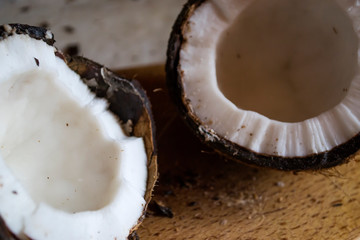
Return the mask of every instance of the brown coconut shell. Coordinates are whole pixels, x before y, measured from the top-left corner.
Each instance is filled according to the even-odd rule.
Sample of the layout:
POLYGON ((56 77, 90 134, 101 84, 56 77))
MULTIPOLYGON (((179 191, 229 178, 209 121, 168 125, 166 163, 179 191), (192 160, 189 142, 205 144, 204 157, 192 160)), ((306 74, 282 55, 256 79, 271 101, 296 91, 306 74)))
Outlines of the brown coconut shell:
POLYGON ((203 120, 199 119, 192 109, 191 102, 186 99, 186 94, 184 91, 181 65, 179 64, 180 58, 180 51, 187 42, 187 40, 184 34, 190 31, 189 20, 200 5, 207 1, 205 0, 190 0, 184 6, 173 26, 168 45, 167 53, 166 72, 167 85, 171 96, 179 111, 186 123, 194 133, 201 141, 221 154, 229 158, 249 165, 273 168, 281 170, 314 170, 333 167, 346 162, 360 149, 360 134, 358 134, 344 143, 335 147, 328 151, 301 157, 284 157, 258 153, 234 143, 226 139, 222 136, 218 134, 206 124, 203 120))
MULTIPOLYGON (((144 219, 147 206, 151 199, 153 190, 158 176, 157 169, 157 149, 155 139, 155 126, 151 109, 151 105, 145 91, 137 80, 130 80, 122 78, 103 66, 88 59, 81 57, 73 57, 66 55, 56 49, 54 54, 66 62, 70 69, 77 73, 88 87, 96 96, 107 100, 109 104, 109 110, 116 115, 123 130, 129 136, 141 137, 144 141, 147 157, 147 162, 148 174, 146 192, 144 198, 146 202, 142 215, 139 219, 137 224, 129 231, 129 236, 136 230, 144 219)), ((48 45, 53 46, 55 39, 48 29, 20 24, 0 25, 0 41, 14 34, 25 34, 33 38, 44 41, 48 45)), ((9 240, 18 239, 9 230, 0 215, 0 239, 5 240, 9 240)))

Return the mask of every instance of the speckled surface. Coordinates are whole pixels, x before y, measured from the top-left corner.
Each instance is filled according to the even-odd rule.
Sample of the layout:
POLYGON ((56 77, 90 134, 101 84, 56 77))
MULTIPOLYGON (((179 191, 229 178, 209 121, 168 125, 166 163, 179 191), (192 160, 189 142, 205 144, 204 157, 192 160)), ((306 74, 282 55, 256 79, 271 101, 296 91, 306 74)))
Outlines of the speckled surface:
POLYGON ((79 0, 0 0, 0 23, 20 23, 45 26, 51 29, 57 41, 55 45, 62 50, 76 46, 79 54, 114 69, 119 68, 157 64, 165 62, 165 54, 168 40, 172 26, 185 1, 180 0, 79 0))

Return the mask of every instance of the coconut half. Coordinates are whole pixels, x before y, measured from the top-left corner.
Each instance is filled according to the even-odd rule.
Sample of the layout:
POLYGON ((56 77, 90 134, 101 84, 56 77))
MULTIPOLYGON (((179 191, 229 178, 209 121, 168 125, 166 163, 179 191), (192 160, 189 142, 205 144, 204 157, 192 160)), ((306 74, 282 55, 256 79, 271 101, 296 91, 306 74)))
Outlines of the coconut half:
POLYGON ((64 55, 51 45, 55 42, 53 34, 46 29, 16 24, 0 26, 0 189, 1 239, 49 239, 53 240, 76 239, 125 239, 135 230, 142 220, 157 176, 156 155, 154 139, 154 127, 149 102, 145 93, 137 82, 123 79, 100 65, 80 57, 71 58, 64 55))
POLYGON ((168 85, 172 95, 188 124, 201 139, 216 150, 229 156, 249 164, 289 170, 328 168, 347 161, 360 147, 360 77, 359 64, 360 8, 356 1, 340 0, 210 0, 192 0, 185 5, 174 26, 169 42, 166 68, 168 85))

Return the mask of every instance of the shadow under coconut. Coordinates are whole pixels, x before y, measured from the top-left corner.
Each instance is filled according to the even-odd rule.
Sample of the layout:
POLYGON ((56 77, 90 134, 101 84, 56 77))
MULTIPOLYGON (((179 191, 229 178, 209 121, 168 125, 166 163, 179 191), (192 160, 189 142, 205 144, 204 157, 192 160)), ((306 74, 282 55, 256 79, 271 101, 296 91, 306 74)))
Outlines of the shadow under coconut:
POLYGON ((146 218, 138 230, 139 239, 312 239, 316 238, 333 239, 353 239, 360 236, 360 179, 360 171, 356 160, 336 168, 315 173, 309 172, 296 173, 254 168, 223 158, 202 144, 190 131, 180 117, 168 94, 165 84, 164 65, 158 65, 117 71, 121 76, 138 79, 146 90, 151 102, 157 130, 159 174, 158 185, 155 189, 154 196, 146 218))

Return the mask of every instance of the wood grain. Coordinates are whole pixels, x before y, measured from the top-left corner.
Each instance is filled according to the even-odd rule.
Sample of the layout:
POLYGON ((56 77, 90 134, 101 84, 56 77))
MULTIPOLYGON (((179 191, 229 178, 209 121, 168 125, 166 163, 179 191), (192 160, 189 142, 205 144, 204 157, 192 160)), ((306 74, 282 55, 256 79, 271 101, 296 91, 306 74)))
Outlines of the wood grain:
POLYGON ((147 91, 152 104, 157 130, 157 136, 159 155, 159 167, 160 175, 153 199, 158 202, 172 209, 174 216, 170 218, 151 211, 138 230, 139 239, 160 239, 242 239, 246 240, 265 239, 327 239, 331 240, 354 239, 360 236, 360 174, 359 157, 347 164, 331 169, 318 172, 284 172, 268 169, 257 169, 224 159, 200 143, 186 127, 169 98, 165 84, 164 67, 161 65, 117 71, 123 76, 138 79, 147 91))

